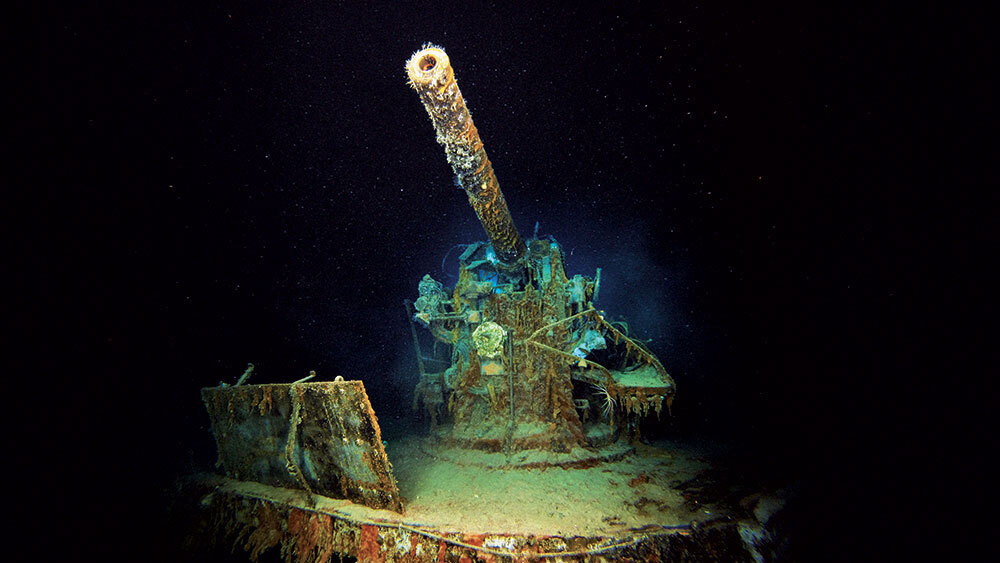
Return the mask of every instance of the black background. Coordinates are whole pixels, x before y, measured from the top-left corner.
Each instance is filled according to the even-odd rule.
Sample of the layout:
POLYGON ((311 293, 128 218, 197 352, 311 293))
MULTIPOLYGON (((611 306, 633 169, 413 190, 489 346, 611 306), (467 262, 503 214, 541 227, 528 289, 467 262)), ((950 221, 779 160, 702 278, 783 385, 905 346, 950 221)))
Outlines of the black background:
POLYGON ((416 94, 406 86, 402 63, 426 41, 446 48, 521 233, 553 234, 566 249, 568 274, 604 272, 600 306, 645 338, 680 385, 673 418, 648 429, 653 437, 728 444, 747 472, 766 475, 773 484, 805 483, 798 507, 810 516, 796 541, 810 554, 861 553, 891 520, 913 518, 918 501, 903 491, 911 470, 942 454, 926 393, 944 392, 927 368, 943 355, 928 333, 940 306, 938 278, 968 258, 950 251, 948 237, 973 237, 981 228, 955 187, 963 178, 938 163, 969 148, 964 138, 936 146, 938 122, 965 119, 978 108, 944 103, 928 85, 968 70, 929 47, 943 39, 933 10, 898 12, 885 8, 722 8, 693 3, 608 8, 438 5, 214 3, 168 7, 53 9, 25 16, 36 24, 9 70, 26 88, 11 89, 13 175, 8 240, 15 240, 10 313, 25 360, 15 389, 25 410, 22 438, 43 448, 38 455, 17 447, 16 457, 56 500, 35 520, 67 537, 66 549, 115 555, 152 542, 175 476, 210 466, 215 454, 198 388, 236 379, 249 361, 257 364, 256 382, 289 382, 309 373, 363 379, 389 439, 411 424, 412 350, 402 305, 425 272, 446 282, 456 263, 440 264, 453 245, 482 239, 481 228, 452 176, 416 94))

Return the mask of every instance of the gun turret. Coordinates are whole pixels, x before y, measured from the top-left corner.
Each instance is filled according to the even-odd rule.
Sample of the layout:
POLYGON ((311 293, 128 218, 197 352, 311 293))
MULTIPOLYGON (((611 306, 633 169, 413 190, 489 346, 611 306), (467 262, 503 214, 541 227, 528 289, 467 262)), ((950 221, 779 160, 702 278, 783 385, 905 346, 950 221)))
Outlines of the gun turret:
POLYGON ((581 447, 617 442, 623 427, 638 432, 637 420, 652 411, 659 414, 664 404, 669 409, 677 386, 651 351, 609 322, 594 303, 600 280, 578 275, 566 277, 564 251, 554 239, 533 237, 526 243, 517 232, 478 133, 456 82, 449 58, 441 48, 427 44, 405 63, 411 86, 418 92, 457 178, 488 235, 490 243, 474 242, 458 258, 458 276, 453 290, 427 276, 418 284, 419 298, 406 306, 409 319, 426 327, 434 338, 433 348, 422 345, 415 329, 412 334, 421 378, 415 390, 414 409, 422 403, 443 443, 462 448, 510 452, 537 449, 565 453, 581 447), (437 427, 439 417, 449 420, 448 426, 437 427), (433 371, 425 369, 424 360, 436 366, 433 371), (422 356, 429 349, 435 351, 427 359, 422 356))
POLYGON ((443 49, 428 44, 411 56, 406 65, 410 86, 417 91, 437 133, 437 141, 444 146, 447 159, 486 232, 497 256, 504 265, 511 266, 525 254, 526 246, 514 224, 491 164, 455 79, 449 58, 443 49))

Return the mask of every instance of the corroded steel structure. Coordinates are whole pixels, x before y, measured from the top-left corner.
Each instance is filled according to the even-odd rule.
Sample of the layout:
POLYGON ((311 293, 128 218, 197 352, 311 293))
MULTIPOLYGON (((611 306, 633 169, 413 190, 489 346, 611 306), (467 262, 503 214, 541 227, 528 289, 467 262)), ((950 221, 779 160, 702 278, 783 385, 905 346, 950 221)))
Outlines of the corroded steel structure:
POLYGON ((538 450, 567 454, 579 449, 609 446, 623 436, 623 427, 637 433, 638 418, 670 408, 677 386, 657 358, 640 342, 608 321, 594 305, 599 292, 600 269, 594 277, 566 275, 564 251, 555 239, 534 237, 525 243, 517 232, 457 83, 448 55, 440 48, 427 44, 406 62, 410 85, 418 91, 452 167, 491 240, 469 244, 459 257, 459 271, 454 288, 446 288, 428 275, 418 285, 419 297, 407 308, 410 318, 428 328, 435 340, 433 348, 416 342, 421 379, 416 389, 415 408, 422 403, 443 446, 502 452, 538 450), (423 361, 421 349, 446 350, 447 356, 423 361), (425 363, 435 363, 437 370, 425 368, 425 363))
POLYGON ((282 487, 292 487, 333 498, 344 498, 366 506, 403 513, 402 501, 381 438, 381 431, 362 382, 337 380, 332 382, 222 386, 202 389, 202 398, 210 417, 218 451, 218 465, 229 477, 282 487))
POLYGON ((184 548, 227 557, 237 547, 243 547, 252 562, 265 557, 299 563, 329 563, 346 555, 364 563, 397 561, 419 563, 493 563, 505 561, 555 561, 570 562, 621 561, 751 561, 751 557, 741 539, 741 528, 733 521, 723 518, 697 523, 683 523, 672 526, 654 526, 617 535, 594 535, 567 537, 558 533, 529 535, 503 532, 442 530, 435 527, 393 518, 391 512, 357 513, 355 509, 325 498, 311 498, 298 491, 276 488, 251 482, 241 482, 215 476, 200 476, 179 484, 187 498, 199 502, 175 507, 178 525, 192 530, 184 548))
MULTIPOLYGON (((193 523, 192 537, 215 537, 243 547, 253 561, 272 548, 288 561, 328 563, 336 553, 367 561, 447 562, 649 560, 749 560, 745 537, 761 531, 764 522, 736 521, 747 497, 725 486, 726 497, 742 498, 738 508, 714 493, 707 464, 681 451, 668 452, 641 444, 638 434, 642 418, 668 414, 677 388, 673 379, 644 342, 631 336, 626 322, 610 322, 596 305, 602 276, 567 275, 564 250, 554 238, 533 236, 526 241, 518 234, 444 50, 427 44, 406 62, 411 85, 418 91, 457 178, 490 238, 463 245, 453 288, 426 276, 417 283, 417 299, 406 302, 419 375, 412 406, 430 421, 431 434, 393 440, 394 469, 362 381, 243 385, 253 366, 234 384, 202 389, 218 448, 218 465, 226 475, 195 475, 184 484, 187 514, 174 520, 193 523)), ((355 358, 361 368, 377 378, 368 358, 355 358)))
POLYGON ((505 264, 514 264, 524 254, 526 247, 514 224, 491 164, 457 83, 447 54, 439 47, 427 45, 407 60, 406 69, 410 85, 417 91, 437 133, 437 141, 444 146, 448 161, 484 228, 500 261, 505 264))

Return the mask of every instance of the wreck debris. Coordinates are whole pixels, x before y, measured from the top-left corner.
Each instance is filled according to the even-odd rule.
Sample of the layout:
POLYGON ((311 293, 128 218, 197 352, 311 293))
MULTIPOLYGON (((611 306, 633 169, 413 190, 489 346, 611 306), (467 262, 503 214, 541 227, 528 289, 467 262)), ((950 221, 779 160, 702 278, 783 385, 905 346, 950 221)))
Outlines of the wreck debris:
POLYGON ((444 371, 427 373, 420 344, 416 343, 420 380, 416 388, 415 407, 421 400, 428 408, 432 426, 444 442, 460 447, 509 452, 532 448, 564 453, 588 445, 586 425, 603 424, 602 417, 613 429, 617 417, 642 417, 652 411, 659 414, 665 399, 669 405, 677 386, 657 358, 641 343, 606 321, 593 304, 600 286, 600 269, 593 278, 566 275, 563 250, 555 240, 534 237, 525 243, 516 231, 493 170, 455 79, 450 60, 442 48, 427 44, 406 62, 409 84, 417 91, 457 177, 484 227, 490 241, 468 244, 459 258, 458 281, 450 290, 427 275, 418 283, 418 295, 411 318, 428 329, 438 345, 451 347, 451 361, 444 371), (595 385, 603 389, 602 401, 581 403, 595 385), (441 429, 437 407, 446 403, 451 424, 441 429), (591 407, 603 416, 589 417, 591 407))
POLYGON ((248 366, 235 385, 237 386, 241 385, 249 378, 252 373, 254 369, 254 363, 248 363, 248 366))
POLYGON ((486 358, 493 359, 500 355, 506 333, 503 327, 491 321, 486 321, 479 325, 472 333, 472 339, 475 345, 477 352, 481 358, 486 358))
POLYGON ((310 380, 316 377, 317 375, 316 371, 315 370, 311 370, 308 375, 300 379, 293 382, 294 383, 302 383, 310 380))
POLYGON ((360 504, 402 512, 403 506, 381 438, 381 431, 361 381, 257 385, 206 388, 202 390, 202 397, 209 414, 218 449, 218 464, 229 477, 279 486, 296 488, 333 498, 346 498, 360 504))

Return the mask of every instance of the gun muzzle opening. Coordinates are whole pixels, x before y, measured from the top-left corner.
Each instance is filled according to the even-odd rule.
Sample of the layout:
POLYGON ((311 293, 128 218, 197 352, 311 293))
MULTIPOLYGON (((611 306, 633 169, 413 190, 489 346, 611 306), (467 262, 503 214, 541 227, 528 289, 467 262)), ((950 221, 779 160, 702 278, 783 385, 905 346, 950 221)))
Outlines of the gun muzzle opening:
POLYGON ((437 59, 431 54, 425 54, 418 63, 420 70, 425 72, 430 70, 434 68, 437 63, 437 59))
POLYGON ((449 58, 442 49, 435 47, 426 47, 413 55, 408 61, 406 65, 407 74, 411 84, 415 88, 428 87, 434 85, 439 87, 448 83, 450 67, 449 58))

